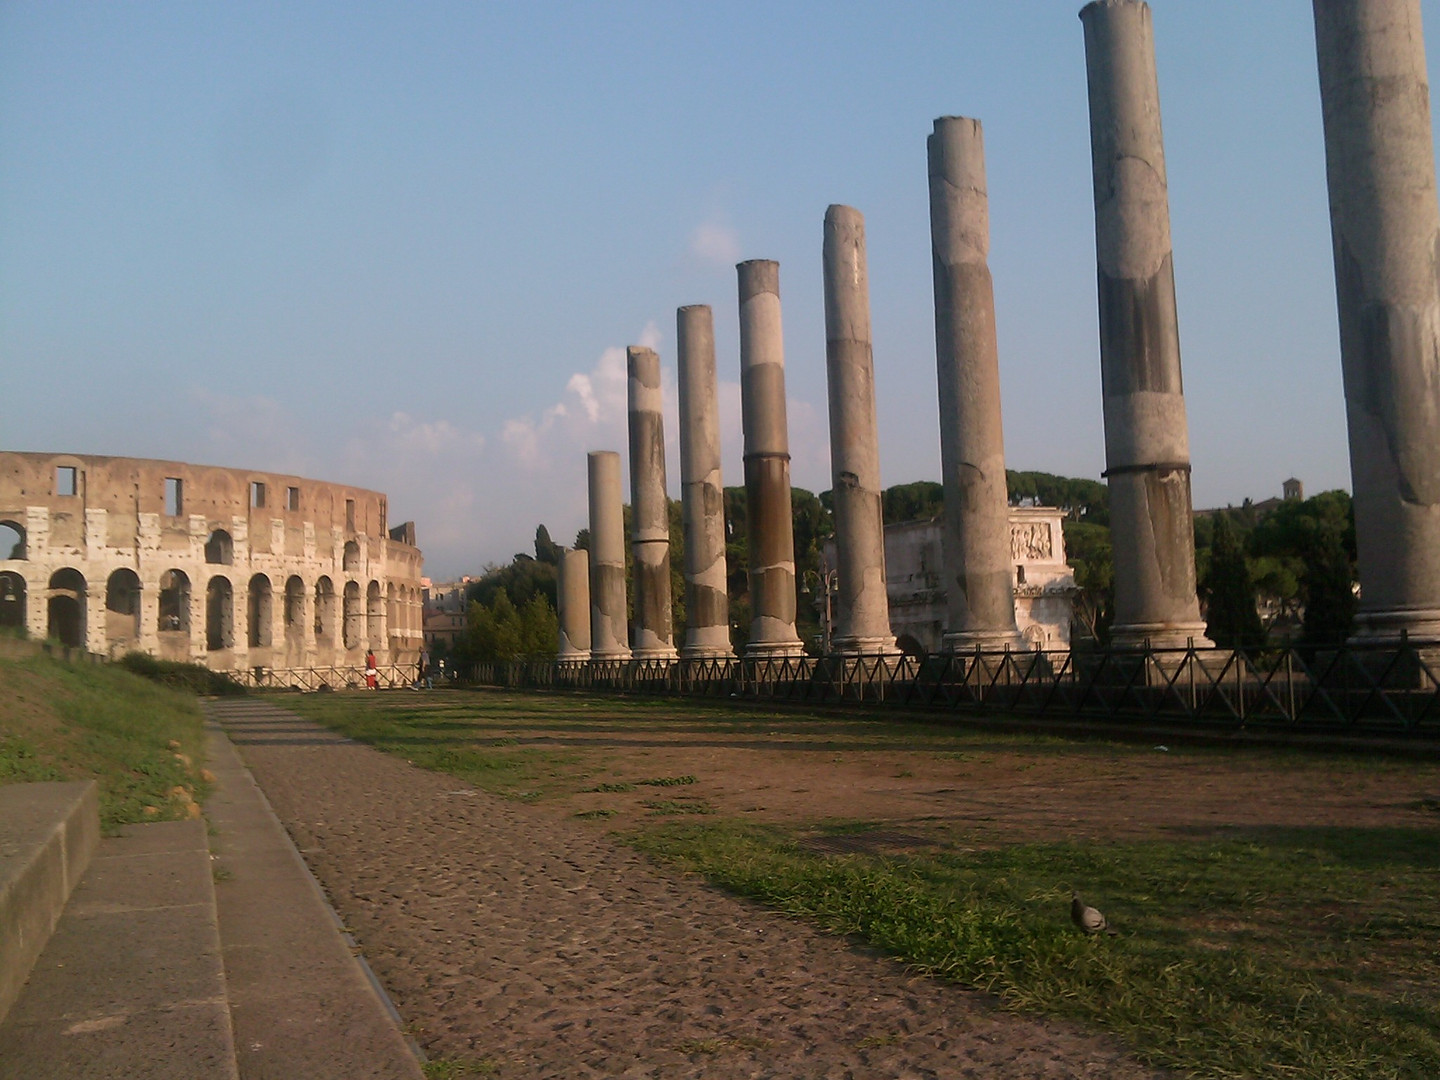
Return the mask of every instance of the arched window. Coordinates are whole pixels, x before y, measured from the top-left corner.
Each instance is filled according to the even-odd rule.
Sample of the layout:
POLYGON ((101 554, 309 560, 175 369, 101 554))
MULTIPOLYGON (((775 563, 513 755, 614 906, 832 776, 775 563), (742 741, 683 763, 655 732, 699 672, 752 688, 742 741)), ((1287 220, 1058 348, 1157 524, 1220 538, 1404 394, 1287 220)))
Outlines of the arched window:
POLYGON ((301 633, 304 625, 304 611, 305 589, 302 579, 298 576, 293 575, 287 579, 285 589, 284 612, 285 627, 287 635, 301 633))
POLYGON ((373 648, 378 649, 383 646, 383 605, 380 586, 378 582, 372 580, 367 587, 366 602, 366 610, 367 622, 366 631, 369 644, 373 648))
POLYGON ((72 568, 65 568, 55 572, 50 579, 47 609, 47 636, 71 647, 82 647, 85 641, 84 611, 85 607, 86 583, 82 573, 72 568))
POLYGON ((158 623, 159 633, 178 632, 188 635, 190 623, 191 588, 189 578, 183 571, 172 569, 162 574, 160 580, 158 623))
POLYGON ((346 649, 352 649, 360 646, 363 627, 360 589, 357 582, 351 581, 345 584, 343 598, 343 641, 346 649))
POLYGON ((26 532, 23 526, 12 520, 0 520, 0 560, 24 560, 28 557, 27 553, 26 532))
POLYGON ((233 629, 233 589, 229 579, 218 576, 210 579, 207 586, 206 603, 206 646, 208 651, 218 651, 232 648, 234 644, 233 629))
POLYGON ((333 645, 335 640, 335 595, 332 583, 328 576, 321 576, 315 584, 314 621, 314 632, 316 640, 319 644, 333 645))
POLYGON ((229 533, 224 530, 217 530, 211 533, 204 547, 205 562, 208 564, 233 565, 233 541, 229 533))
POLYGON ((27 624, 26 615, 27 592, 25 579, 18 573, 8 571, 0 573, 0 627, 24 630, 27 624))
POLYGON ((137 640, 140 632, 140 611, 141 589, 139 578, 132 569, 122 568, 113 572, 108 579, 106 590, 106 636, 110 644, 137 640))
POLYGON ((352 540, 346 542, 343 552, 342 569, 348 572, 361 570, 360 551, 358 543, 352 540))
POLYGON ((256 574, 250 579, 248 591, 248 642, 250 647, 269 647, 272 643, 272 588, 269 578, 263 574, 256 574))
POLYGON ((403 592, 397 600, 397 588, 393 582, 388 582, 386 589, 386 613, 388 629, 392 634, 401 628, 400 610, 403 592))

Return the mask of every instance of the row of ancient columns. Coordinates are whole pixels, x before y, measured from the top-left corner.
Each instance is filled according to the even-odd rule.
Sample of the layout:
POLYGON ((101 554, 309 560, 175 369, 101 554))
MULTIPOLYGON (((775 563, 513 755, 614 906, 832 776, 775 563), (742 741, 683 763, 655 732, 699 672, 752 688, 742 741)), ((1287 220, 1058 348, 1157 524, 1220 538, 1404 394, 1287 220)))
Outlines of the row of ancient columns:
MULTIPOLYGON (((1440 640, 1440 223, 1418 0, 1314 0, 1362 591, 1358 636, 1379 642, 1440 640)), ((1150 8, 1139 0, 1096 0, 1082 9, 1090 107, 1105 447, 1115 573, 1114 643, 1117 647, 1207 645, 1197 599, 1187 419, 1183 396, 1166 176, 1150 8)), ((562 659, 730 657, 713 324, 708 306, 681 307, 677 318, 687 625, 678 655, 673 641, 659 357, 650 349, 631 348, 628 354, 634 626, 627 645, 625 558, 619 454, 589 454, 591 550, 565 553, 560 588, 562 659)), ((977 119, 937 119, 928 149, 947 582, 949 650, 1018 646, 1015 620, 982 128, 977 119)), ((863 217, 851 207, 831 206, 825 215, 823 254, 827 366, 839 606, 832 650, 842 654, 891 654, 863 217)), ((788 657, 804 652, 795 629, 796 597, 778 263, 755 259, 738 265, 741 380, 752 616, 747 657, 788 657)))

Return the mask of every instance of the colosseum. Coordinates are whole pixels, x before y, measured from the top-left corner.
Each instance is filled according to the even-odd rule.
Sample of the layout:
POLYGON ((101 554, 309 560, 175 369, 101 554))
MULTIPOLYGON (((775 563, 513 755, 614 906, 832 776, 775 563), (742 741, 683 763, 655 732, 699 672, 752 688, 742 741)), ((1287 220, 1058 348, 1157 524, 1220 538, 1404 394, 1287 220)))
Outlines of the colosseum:
POLYGON ((382 493, 284 475, 143 459, 0 451, 0 626, 25 628, 28 634, 113 657, 132 651, 245 673, 358 668, 371 648, 382 665, 414 665, 422 644, 422 558, 411 522, 387 529, 387 499, 382 493))

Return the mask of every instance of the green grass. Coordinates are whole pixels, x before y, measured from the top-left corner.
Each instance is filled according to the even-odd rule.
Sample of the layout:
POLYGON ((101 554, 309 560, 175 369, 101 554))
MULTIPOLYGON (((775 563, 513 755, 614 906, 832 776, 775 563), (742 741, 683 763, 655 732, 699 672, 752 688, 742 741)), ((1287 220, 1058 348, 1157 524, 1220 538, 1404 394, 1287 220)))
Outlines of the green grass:
POLYGON ((671 824, 629 835, 630 843, 658 858, 788 914, 812 918, 834 933, 855 935, 924 971, 993 992, 1022 1010, 1090 1022, 1115 1032, 1150 1061, 1207 1077, 1308 1078, 1432 1078, 1440 1075, 1440 955, 1439 831, 1341 829, 1271 830, 1218 841, 1111 844, 1020 844, 986 852, 903 857, 823 856, 802 850, 782 831, 718 822, 701 825, 671 824), (1119 935, 1089 939, 1074 930, 1067 915, 1072 887, 1105 911, 1119 935))
POLYGON ((200 778, 204 747, 203 719, 195 696, 147 680, 115 665, 68 665, 22 643, 8 641, 0 653, 0 783, 85 779, 97 779, 102 827, 108 831, 125 823, 183 818, 189 813, 190 798, 203 799, 210 786, 200 778))

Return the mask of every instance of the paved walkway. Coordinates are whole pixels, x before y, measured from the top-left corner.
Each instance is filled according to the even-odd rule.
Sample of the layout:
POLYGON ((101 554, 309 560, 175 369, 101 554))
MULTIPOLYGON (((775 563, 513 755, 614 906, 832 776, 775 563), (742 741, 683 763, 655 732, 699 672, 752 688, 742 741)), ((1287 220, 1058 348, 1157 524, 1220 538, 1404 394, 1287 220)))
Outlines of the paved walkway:
POLYGON ((1157 1075, 1135 1063, 1110 1039, 999 1012, 988 998, 906 973, 901 966, 709 887, 696 879, 663 875, 637 854, 577 825, 544 821, 524 808, 357 744, 264 701, 230 699, 208 706, 230 736, 409 1025, 430 1055, 487 1063, 502 1077, 838 1077, 1137 1078, 1157 1075))

